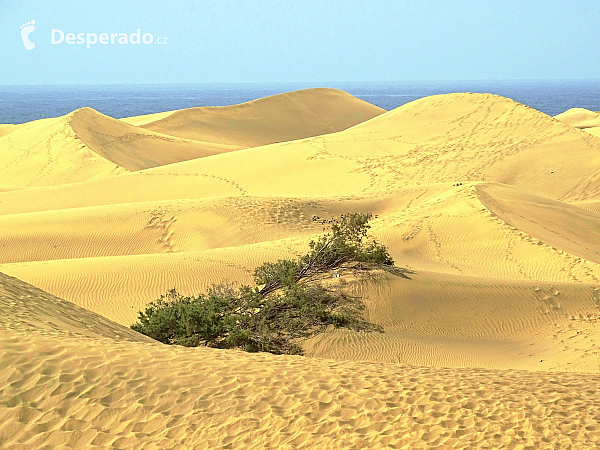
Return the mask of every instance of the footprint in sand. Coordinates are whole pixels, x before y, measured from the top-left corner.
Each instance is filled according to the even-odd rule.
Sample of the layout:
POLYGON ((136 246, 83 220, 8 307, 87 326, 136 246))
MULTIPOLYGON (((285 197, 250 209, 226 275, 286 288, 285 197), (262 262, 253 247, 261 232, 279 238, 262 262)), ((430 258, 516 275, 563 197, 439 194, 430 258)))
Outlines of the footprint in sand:
POLYGON ((30 33, 35 30, 35 20, 26 23, 21 26, 21 34, 22 40, 26 50, 33 50, 35 47, 35 43, 31 42, 29 38, 30 33))

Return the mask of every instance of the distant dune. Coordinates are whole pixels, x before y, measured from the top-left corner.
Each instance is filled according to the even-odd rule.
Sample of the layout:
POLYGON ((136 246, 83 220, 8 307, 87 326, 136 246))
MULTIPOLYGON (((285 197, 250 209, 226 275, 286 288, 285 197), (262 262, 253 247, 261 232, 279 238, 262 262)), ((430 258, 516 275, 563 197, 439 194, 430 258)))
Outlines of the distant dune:
POLYGON ((13 187, 49 186, 98 179, 126 172, 123 168, 99 155, 85 144, 76 134, 71 125, 72 114, 57 118, 43 119, 24 124, 11 126, 3 125, 0 129, 0 187, 6 188, 13 187))
POLYGON ((313 88, 276 95, 237 105, 218 107, 201 107, 129 118, 121 120, 146 129, 169 135, 188 139, 212 142, 224 145, 251 147, 293 140, 341 131, 386 112, 382 109, 340 90, 325 88, 313 88))
MULTIPOLYGON (((132 171, 228 152, 262 144, 300 138, 338 131, 380 114, 385 111, 343 92, 329 89, 310 89, 274 96, 240 105, 218 108, 196 108, 172 112, 168 122, 151 122, 141 128, 102 114, 90 108, 81 108, 63 117, 40 120, 20 125, 0 125, 0 163, 1 187, 24 187, 57 185, 97 179, 132 171), (169 136, 153 130, 168 130, 169 136)), ((132 118, 128 122, 139 123, 140 119, 132 118)))
POLYGON ((575 128, 579 128, 595 136, 600 137, 600 113, 587 110, 583 108, 572 108, 554 117, 555 118, 575 128))
POLYGON ((564 112, 555 116, 555 118, 571 126, 582 129, 600 126, 600 113, 591 111, 583 108, 572 108, 564 112))
POLYGON ((0 147, 6 166, 0 173, 0 273, 0 279, 1 333, 0 446, 87 446, 191 448, 414 448, 534 447, 593 448, 600 442, 598 382, 600 366, 600 139, 589 132, 597 125, 567 111, 565 123, 508 99, 488 94, 451 94, 422 98, 387 113, 337 90, 317 89, 285 94, 230 107, 198 108, 118 120, 86 108, 62 117, 0 128, 0 147), (224 279, 249 284, 254 266, 301 254, 326 228, 311 217, 331 218, 349 212, 373 212, 371 233, 389 248, 398 265, 410 269, 410 279, 376 271, 366 280, 348 271, 325 281, 364 298, 367 319, 384 327, 383 334, 331 329, 302 343, 308 357, 280 357, 201 348, 175 348, 156 343, 126 328, 145 305, 173 287, 191 296, 224 279))
POLYGON ((180 139, 141 129, 104 115, 90 108, 83 108, 71 113, 71 126, 79 139, 89 148, 108 160, 130 171, 134 171, 226 152, 237 150, 243 147, 180 139))
POLYGON ((48 198, 37 191, 7 193, 0 211, 7 213, 159 200, 236 195, 272 196, 331 196, 360 195, 397 189, 401 187, 463 181, 491 181, 509 184, 555 200, 578 202, 600 199, 600 179, 595 175, 600 163, 600 139, 511 100, 488 94, 450 94, 430 97, 415 101, 341 132, 283 143, 264 146, 163 166, 109 179, 77 185, 57 187, 48 198))

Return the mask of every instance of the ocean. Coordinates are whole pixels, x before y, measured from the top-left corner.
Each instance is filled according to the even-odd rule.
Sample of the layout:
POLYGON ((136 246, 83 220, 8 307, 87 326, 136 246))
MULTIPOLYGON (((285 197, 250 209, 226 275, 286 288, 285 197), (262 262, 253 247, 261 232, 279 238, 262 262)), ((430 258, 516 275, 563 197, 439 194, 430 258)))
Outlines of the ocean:
POLYGON ((383 82, 263 83, 151 85, 51 85, 29 86, 0 86, 0 124, 16 124, 38 119, 63 115, 81 107, 88 106, 110 116, 118 118, 199 106, 221 106, 235 104, 275 94, 311 87, 330 87, 344 90, 359 98, 388 110, 425 96, 456 92, 492 93, 508 97, 550 115, 555 115, 573 107, 581 107, 600 112, 600 79, 589 80, 515 81, 459 81, 383 82))

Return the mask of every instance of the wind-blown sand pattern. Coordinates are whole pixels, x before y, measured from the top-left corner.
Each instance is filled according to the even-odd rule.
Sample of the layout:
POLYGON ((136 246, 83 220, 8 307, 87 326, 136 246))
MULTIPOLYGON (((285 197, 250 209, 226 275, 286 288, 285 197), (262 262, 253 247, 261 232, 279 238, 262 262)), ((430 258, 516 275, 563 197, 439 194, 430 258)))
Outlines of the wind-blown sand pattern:
POLYGON ((0 128, 0 273, 0 290, 2 346, 0 389, 0 447, 13 448, 112 446, 122 448, 594 448, 600 445, 598 385, 600 366, 600 138, 586 131, 596 126, 593 118, 572 110, 554 118, 505 98, 487 94, 452 94, 422 98, 387 113, 337 90, 317 89, 285 94, 230 107, 191 109, 116 120, 85 107, 63 117, 0 128), (314 215, 327 219, 350 211, 373 213, 372 233, 389 248, 398 265, 410 269, 409 279, 382 272, 361 280, 349 272, 334 280, 365 299, 367 319, 384 326, 384 334, 330 330, 303 343, 306 358, 164 346, 128 329, 140 309, 172 287, 192 295, 225 278, 247 284, 255 267, 266 261, 298 255, 328 226, 311 220, 314 215))

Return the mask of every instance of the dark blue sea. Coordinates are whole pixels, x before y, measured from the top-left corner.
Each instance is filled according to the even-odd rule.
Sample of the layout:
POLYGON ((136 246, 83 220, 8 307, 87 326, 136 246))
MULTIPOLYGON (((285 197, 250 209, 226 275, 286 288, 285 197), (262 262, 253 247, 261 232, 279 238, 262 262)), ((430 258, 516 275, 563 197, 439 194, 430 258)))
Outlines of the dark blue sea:
POLYGON ((0 86, 0 123, 21 123, 42 118, 64 115, 80 107, 88 106, 110 116, 118 118, 199 106, 219 106, 235 104, 275 94, 311 87, 330 87, 342 89, 364 100, 389 110, 422 97, 437 94, 459 92, 493 93, 513 99, 550 115, 555 115, 573 107, 581 107, 600 112, 600 79, 593 80, 531 81, 374 82, 279 83, 164 85, 56 85, 32 86, 0 86))

